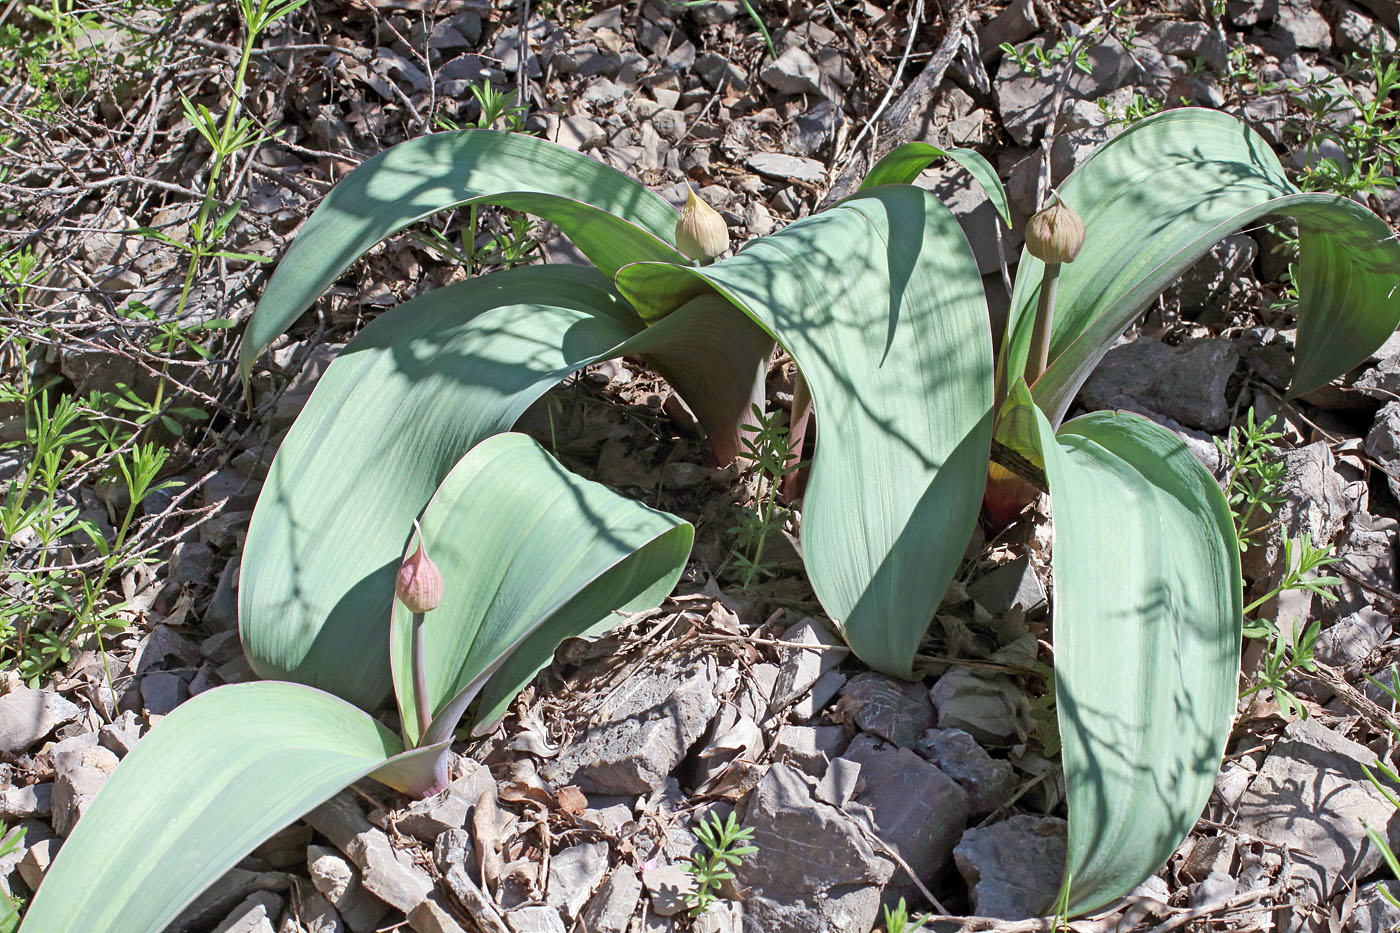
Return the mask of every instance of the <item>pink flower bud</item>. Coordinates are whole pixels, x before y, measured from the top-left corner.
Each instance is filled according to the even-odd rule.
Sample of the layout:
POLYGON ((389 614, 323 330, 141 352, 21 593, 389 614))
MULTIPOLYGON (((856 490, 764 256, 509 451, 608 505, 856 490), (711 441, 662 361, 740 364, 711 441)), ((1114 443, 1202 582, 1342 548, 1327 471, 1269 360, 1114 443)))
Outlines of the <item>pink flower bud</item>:
POLYGON ((414 614, 429 612, 439 606, 443 598, 444 586, 443 578, 437 566, 425 553, 420 530, 418 549, 402 562, 397 574, 396 585, 396 596, 414 614))

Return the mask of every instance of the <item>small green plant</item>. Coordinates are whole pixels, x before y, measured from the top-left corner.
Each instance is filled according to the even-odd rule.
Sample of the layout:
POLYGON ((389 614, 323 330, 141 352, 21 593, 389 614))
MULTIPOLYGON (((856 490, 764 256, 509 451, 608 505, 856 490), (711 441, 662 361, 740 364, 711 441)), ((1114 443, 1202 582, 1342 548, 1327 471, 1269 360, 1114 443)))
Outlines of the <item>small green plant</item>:
POLYGON ((1163 110, 1166 105, 1166 100, 1146 97, 1139 92, 1134 92, 1132 99, 1120 110, 1116 109, 1107 98, 1100 98, 1097 104, 1101 112, 1114 124, 1130 126, 1163 110))
MULTIPOLYGON (((538 245, 532 220, 521 212, 503 209, 499 211, 501 229, 488 231, 491 241, 483 248, 476 243, 479 222, 479 205, 473 204, 468 207, 468 223, 457 233, 457 243, 443 230, 432 228, 416 233, 416 239, 425 246, 461 263, 469 275, 475 275, 490 267, 512 268, 527 261, 530 252, 538 245)), ((512 133, 525 133, 525 119, 528 109, 525 105, 511 102, 515 99, 508 91, 498 90, 487 80, 468 86, 478 105, 479 113, 471 128, 488 130, 499 129, 512 133)), ((438 116, 436 121, 440 129, 454 131, 462 128, 448 117, 438 116)))
MULTIPOLYGON (((21 905, 6 895, 0 892, 0 933, 15 933, 21 919, 21 905)), ((16 851, 22 843, 25 831, 21 826, 8 831, 0 823, 0 859, 16 851)))
POLYGON ((690 856, 690 864, 685 867, 695 880, 695 888, 686 894, 690 917, 700 917, 718 898, 718 891, 722 884, 735 878, 732 869, 741 864, 743 858, 758 852, 758 847, 748 844, 754 832, 753 827, 740 827, 732 811, 724 821, 717 813, 710 814, 710 822, 701 821, 694 831, 706 851, 690 856))
MULTIPOLYGON (((1400 775, 1378 758, 1371 768, 1363 764, 1362 768, 1371 784, 1380 792, 1393 808, 1400 809, 1400 800, 1390 786, 1400 785, 1400 775), (1383 783, 1376 773, 1380 773, 1387 783, 1383 783)), ((1363 821, 1362 825, 1370 839, 1380 852, 1393 878, 1400 881, 1400 862, 1390 844, 1382 826, 1379 830, 1363 821)), ((1364 675, 1368 681, 1389 696, 1394 703, 1400 704, 1400 669, 1392 664, 1390 684, 1386 684, 1369 674, 1364 675)), ((1377 883, 1374 890, 1393 907, 1400 908, 1400 900, 1383 884, 1377 883)), ((1400 742, 1400 729, 1391 721, 1390 726, 1393 740, 1400 742)))
POLYGON ((788 518, 788 511, 778 504, 777 498, 783 479, 798 470, 801 465, 793 461, 791 435, 783 412, 766 413, 755 403, 751 408, 754 421, 743 426, 746 432, 741 440, 756 477, 757 486, 752 504, 740 509, 738 523, 728 531, 736 536, 737 547, 731 554, 738 568, 740 587, 747 590, 758 580, 774 573, 772 565, 764 560, 765 546, 771 535, 778 533, 788 518))
POLYGON ((1400 86, 1400 65, 1392 55, 1373 50, 1366 60, 1353 54, 1344 76, 1367 83, 1366 93, 1359 93, 1341 76, 1329 76, 1289 87, 1290 96, 1304 110, 1292 132, 1303 142, 1304 163, 1298 171, 1298 185, 1304 190, 1328 190, 1351 197, 1396 187, 1395 171, 1400 164, 1400 115, 1390 98, 1400 86), (1329 142, 1336 154, 1324 154, 1323 146, 1329 142), (1345 111, 1354 116, 1348 122, 1338 118, 1345 111))
POLYGON ((1286 591, 1303 590, 1312 592, 1325 601, 1335 601, 1338 597, 1331 591, 1342 582, 1336 577, 1316 576, 1316 572, 1339 562, 1339 558, 1330 555, 1330 548, 1313 546, 1310 535, 1305 533, 1300 539, 1284 541, 1284 564, 1287 569, 1281 583, 1245 608, 1244 636, 1248 638, 1267 640, 1268 646, 1257 682, 1240 694, 1247 697, 1266 689, 1271 690, 1283 715, 1306 718, 1306 709, 1287 687, 1288 677, 1296 671, 1312 672, 1316 670, 1315 645, 1320 633, 1320 623, 1314 620, 1299 633, 1296 626, 1291 633, 1284 633, 1273 620, 1247 618, 1250 612, 1286 591))
POLYGON ((1092 74, 1092 65, 1088 53, 1088 49, 1078 37, 1066 37, 1047 49, 1037 45, 1029 46, 1027 51, 1022 52, 1009 42, 1001 43, 1000 48, 1016 64, 1023 74, 1039 77, 1048 74, 1064 61, 1069 61, 1075 69, 1085 74, 1092 74))
POLYGON ((270 137, 252 118, 242 114, 249 63, 257 39, 271 24, 303 6, 308 0, 237 0, 244 28, 244 39, 227 109, 221 120, 205 106, 181 97, 187 119, 211 148, 211 158, 207 169, 204 195, 197 213, 190 224, 187 239, 178 238, 150 227, 139 227, 131 232, 151 238, 184 252, 187 257, 186 273, 174 319, 182 316, 195 278, 205 260, 217 258, 253 262, 269 262, 267 257, 223 249, 220 244, 242 207, 241 200, 222 205, 218 196, 220 175, 228 162, 237 152, 254 147, 270 137))
POLYGON ((1283 436, 1281 432, 1271 430, 1277 416, 1270 416, 1262 423, 1256 424, 1254 410, 1252 406, 1248 411, 1245 425, 1232 425, 1226 439, 1215 438, 1215 444, 1225 464, 1227 477, 1227 498, 1235 518, 1239 547, 1242 553, 1256 543, 1265 526, 1255 526, 1256 519, 1271 514, 1284 500, 1282 485, 1287 465, 1277 458, 1275 443, 1283 436))
POLYGON ((905 899, 901 897, 893 911, 887 906, 882 907, 884 933, 914 933, 924 927, 928 921, 927 915, 912 923, 908 913, 905 899))

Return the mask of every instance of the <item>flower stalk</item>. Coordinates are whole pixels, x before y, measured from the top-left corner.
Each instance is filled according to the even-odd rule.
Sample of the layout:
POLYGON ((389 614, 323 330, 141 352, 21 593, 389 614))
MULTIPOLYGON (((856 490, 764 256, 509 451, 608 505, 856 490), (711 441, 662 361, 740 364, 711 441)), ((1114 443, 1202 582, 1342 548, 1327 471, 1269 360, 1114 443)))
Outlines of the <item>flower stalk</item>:
POLYGON ((1031 255, 1045 263, 1031 342, 1026 364, 1025 378, 1028 385, 1033 385, 1047 369, 1055 303, 1062 264, 1074 260, 1082 248, 1085 237, 1085 227, 1081 218, 1056 195, 1051 204, 1034 215, 1026 225, 1026 246, 1031 255))

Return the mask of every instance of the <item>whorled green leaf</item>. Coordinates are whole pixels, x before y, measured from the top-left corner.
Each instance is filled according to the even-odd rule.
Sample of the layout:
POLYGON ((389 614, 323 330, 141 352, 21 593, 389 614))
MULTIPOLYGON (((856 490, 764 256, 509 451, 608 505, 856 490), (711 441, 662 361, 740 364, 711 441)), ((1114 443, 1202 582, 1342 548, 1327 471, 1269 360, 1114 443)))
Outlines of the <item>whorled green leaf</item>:
POLYGON ((595 270, 573 266, 523 267, 436 290, 387 312, 364 329, 328 368, 274 459, 254 513, 244 550, 239 593, 240 627, 245 653, 260 677, 292 679, 328 690, 366 709, 374 709, 389 691, 388 633, 394 578, 412 523, 456 463, 484 437, 507 430, 530 404, 557 382, 587 363, 610 357, 642 324, 595 270))
MULTIPOLYGON (((1299 222, 1301 254, 1296 273, 1300 291, 1298 344, 1291 392, 1295 394, 1320 386, 1365 359, 1400 323, 1400 243, 1385 222, 1355 202, 1332 195, 1297 192, 1266 142, 1234 118, 1215 111, 1190 108, 1167 111, 1136 124, 1101 148, 1058 189, 1060 198, 1083 217, 1088 235, 1079 257, 1061 268, 1048 369, 1031 390, 1053 423, 1059 423, 1089 373, 1125 329, 1151 301, 1222 238, 1267 216, 1292 216, 1299 222)), ((1024 370, 1044 264, 1022 252, 999 373, 1005 384, 1024 370)))
POLYGON ((768 358, 769 338, 729 306, 697 301, 647 328, 596 270, 570 266, 522 267, 436 290, 388 311, 363 330, 328 368, 274 460, 252 520, 241 569, 239 605, 244 651, 260 676, 304 681, 372 710, 386 696, 391 683, 387 649, 394 576, 414 520, 458 461, 483 438, 508 430, 523 411, 553 385, 591 362, 634 353, 656 360, 659 369, 688 387, 688 401, 715 438, 729 425, 729 447, 737 448, 736 415, 746 412, 761 363, 768 358), (720 310, 726 310, 736 325, 726 334, 720 310))
POLYGON ((125 757, 69 835, 29 907, 21 930, 30 933, 70 930, 88 933, 154 933, 164 928, 195 897, 262 842, 346 786, 380 768, 404 751, 399 739, 364 712, 328 694, 297 684, 262 682, 221 687, 192 698, 162 720, 125 757))
POLYGON ((1035 419, 1035 437, 1025 430, 1029 418, 1003 419, 1006 424, 1020 427, 1017 446, 1038 446, 1050 488, 1054 533, 1053 568, 1055 587, 1053 630, 1056 699, 1069 811, 1068 882, 1070 913, 1086 913, 1127 893, 1163 865, 1191 829, 1209 797, 1231 727, 1236 697, 1242 627, 1242 585, 1232 516, 1217 482, 1173 433, 1137 415, 1102 412, 1074 419, 1055 434, 1020 382, 1006 405, 1035 419))
POLYGON ((927 143, 913 142, 901 145, 884 156, 873 166, 861 185, 861 190, 888 184, 912 184, 927 167, 942 158, 950 158, 967 170, 984 190, 1004 223, 1009 227, 1012 223, 1008 198, 996 171, 986 159, 974 150, 965 148, 944 149, 927 143))
POLYGON ((408 225, 446 209, 482 202, 519 210, 554 222, 592 262, 610 276, 621 264, 642 259, 688 263, 674 247, 674 227, 679 214, 661 198, 630 177, 576 151, 527 135, 486 130, 467 130, 428 135, 403 142, 364 162, 339 183, 317 208, 279 264, 246 328, 240 351, 240 367, 245 380, 257 356, 308 307, 351 264, 375 244, 408 225))
MULTIPOLYGON (((426 741, 449 739, 468 703, 485 687, 474 720, 478 725, 495 723, 511 699, 551 658, 563 638, 603 633, 622 619, 615 612, 651 608, 671 592, 689 555, 693 532, 689 524, 570 473, 531 438, 506 432, 479 443, 446 478, 422 514, 422 529, 427 551, 444 574, 445 588, 442 605, 424 617, 423 631, 429 706, 435 719, 426 741)), ((412 704, 412 616, 402 604, 395 603, 391 637, 394 678, 406 740, 414 744, 423 730, 412 704)))
POLYGON ((803 513, 803 555, 814 590, 855 651, 868 665, 907 677, 917 647, 963 553, 977 515, 990 443, 992 372, 988 318, 975 261, 954 216, 930 194, 911 186, 885 186, 865 192, 750 244, 734 256, 698 270, 643 262, 620 271, 617 283, 643 316, 715 292, 746 312, 788 349, 808 382, 821 423, 803 513))

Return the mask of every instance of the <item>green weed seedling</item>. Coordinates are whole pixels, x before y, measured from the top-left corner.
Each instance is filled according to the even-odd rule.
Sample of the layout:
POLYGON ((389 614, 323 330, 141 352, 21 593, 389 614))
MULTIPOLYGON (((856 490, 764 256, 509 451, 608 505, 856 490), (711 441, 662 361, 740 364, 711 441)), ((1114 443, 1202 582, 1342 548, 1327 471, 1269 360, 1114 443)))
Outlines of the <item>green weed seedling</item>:
POLYGON ((732 811, 724 821, 715 813, 710 814, 710 822, 702 821, 693 832, 705 848, 704 852, 690 857, 690 864, 685 867, 695 880, 695 889, 687 893, 686 898, 690 906, 690 917, 698 917, 718 900, 718 890, 723 883, 734 878, 732 869, 740 864, 745 857, 758 852, 757 847, 747 843, 753 835, 753 827, 740 827, 732 811))
MULTIPOLYGON (((0 933, 13 933, 18 927, 21 916, 21 904, 0 892, 0 933)), ((22 843, 25 832, 23 828, 17 827, 6 832, 0 823, 0 859, 16 851, 22 843)))
POLYGON ((1226 465, 1228 501, 1234 514, 1240 551, 1245 552, 1265 528, 1253 524, 1257 518, 1271 514, 1284 500, 1282 488, 1286 465, 1277 458, 1275 444, 1284 435, 1271 429, 1277 416, 1269 416, 1262 424, 1256 424, 1252 406, 1247 413, 1245 425, 1232 425, 1226 439, 1216 438, 1214 442, 1226 465))
POLYGON ((747 433, 742 440, 747 456, 757 476, 758 484, 753 503, 740 509, 737 524, 728 531, 736 536, 737 548, 730 553, 738 568, 740 587, 746 591, 762 578, 774 575, 772 564, 764 561, 764 549, 769 538, 780 531, 789 513, 778 504, 777 496, 783 480, 802 466, 792 460, 792 441, 784 412, 765 413, 756 404, 751 407, 754 422, 743 425, 747 433))
MULTIPOLYGON (((473 203, 468 208, 468 222, 458 233, 458 242, 454 244, 444 231, 433 228, 415 232, 415 238, 423 245, 461 263, 470 277, 493 266, 509 269, 526 262, 530 253, 539 243, 533 234, 534 224, 527 215, 517 211, 500 210, 505 230, 489 230, 490 244, 480 248, 476 242, 479 219, 479 206, 473 203)), ((479 107, 479 113, 471 128, 488 130, 499 129, 512 133, 526 133, 525 122, 529 107, 519 103, 513 103, 514 97, 507 91, 496 89, 488 79, 468 86, 479 107)), ((439 114, 434 120, 440 129, 454 131, 461 128, 456 122, 439 114)))
POLYGON ((1285 576, 1280 584, 1245 608, 1244 637, 1267 640, 1268 646, 1257 682, 1240 694, 1245 698, 1266 689, 1271 690, 1283 715, 1306 718, 1306 709, 1287 687, 1287 677, 1297 671, 1316 672, 1315 645, 1320 633, 1320 622, 1314 621, 1305 626, 1300 635, 1296 628, 1290 633, 1285 633, 1270 619, 1248 619, 1249 613, 1287 590, 1309 590, 1327 602, 1338 599, 1332 590, 1340 585, 1340 578, 1316 576, 1316 572, 1340 561, 1330 553, 1330 548, 1313 547, 1310 535, 1305 533, 1300 539, 1284 541, 1285 576))
POLYGON ((928 920, 926 916, 912 923, 908 913, 905 899, 901 897, 893 911, 887 906, 882 907, 884 933, 913 933, 924 928, 928 920))
MULTIPOLYGON (((1394 808, 1400 809, 1400 800, 1392 788, 1400 785, 1400 775, 1379 759, 1370 767, 1362 765, 1363 770, 1370 782, 1394 808)), ((1393 878, 1400 881, 1400 862, 1388 841, 1384 826, 1378 828, 1370 826, 1363 820, 1362 825, 1370 839, 1380 852, 1393 878)), ((1370 683, 1388 695, 1393 703, 1400 704, 1400 670, 1392 664, 1390 684, 1386 684, 1369 674, 1364 675, 1370 683)), ((1396 908, 1400 908, 1400 900, 1383 884, 1377 883, 1375 889, 1382 898, 1396 908)), ((1400 743, 1400 729, 1392 722, 1390 726, 1393 739, 1400 743)))

